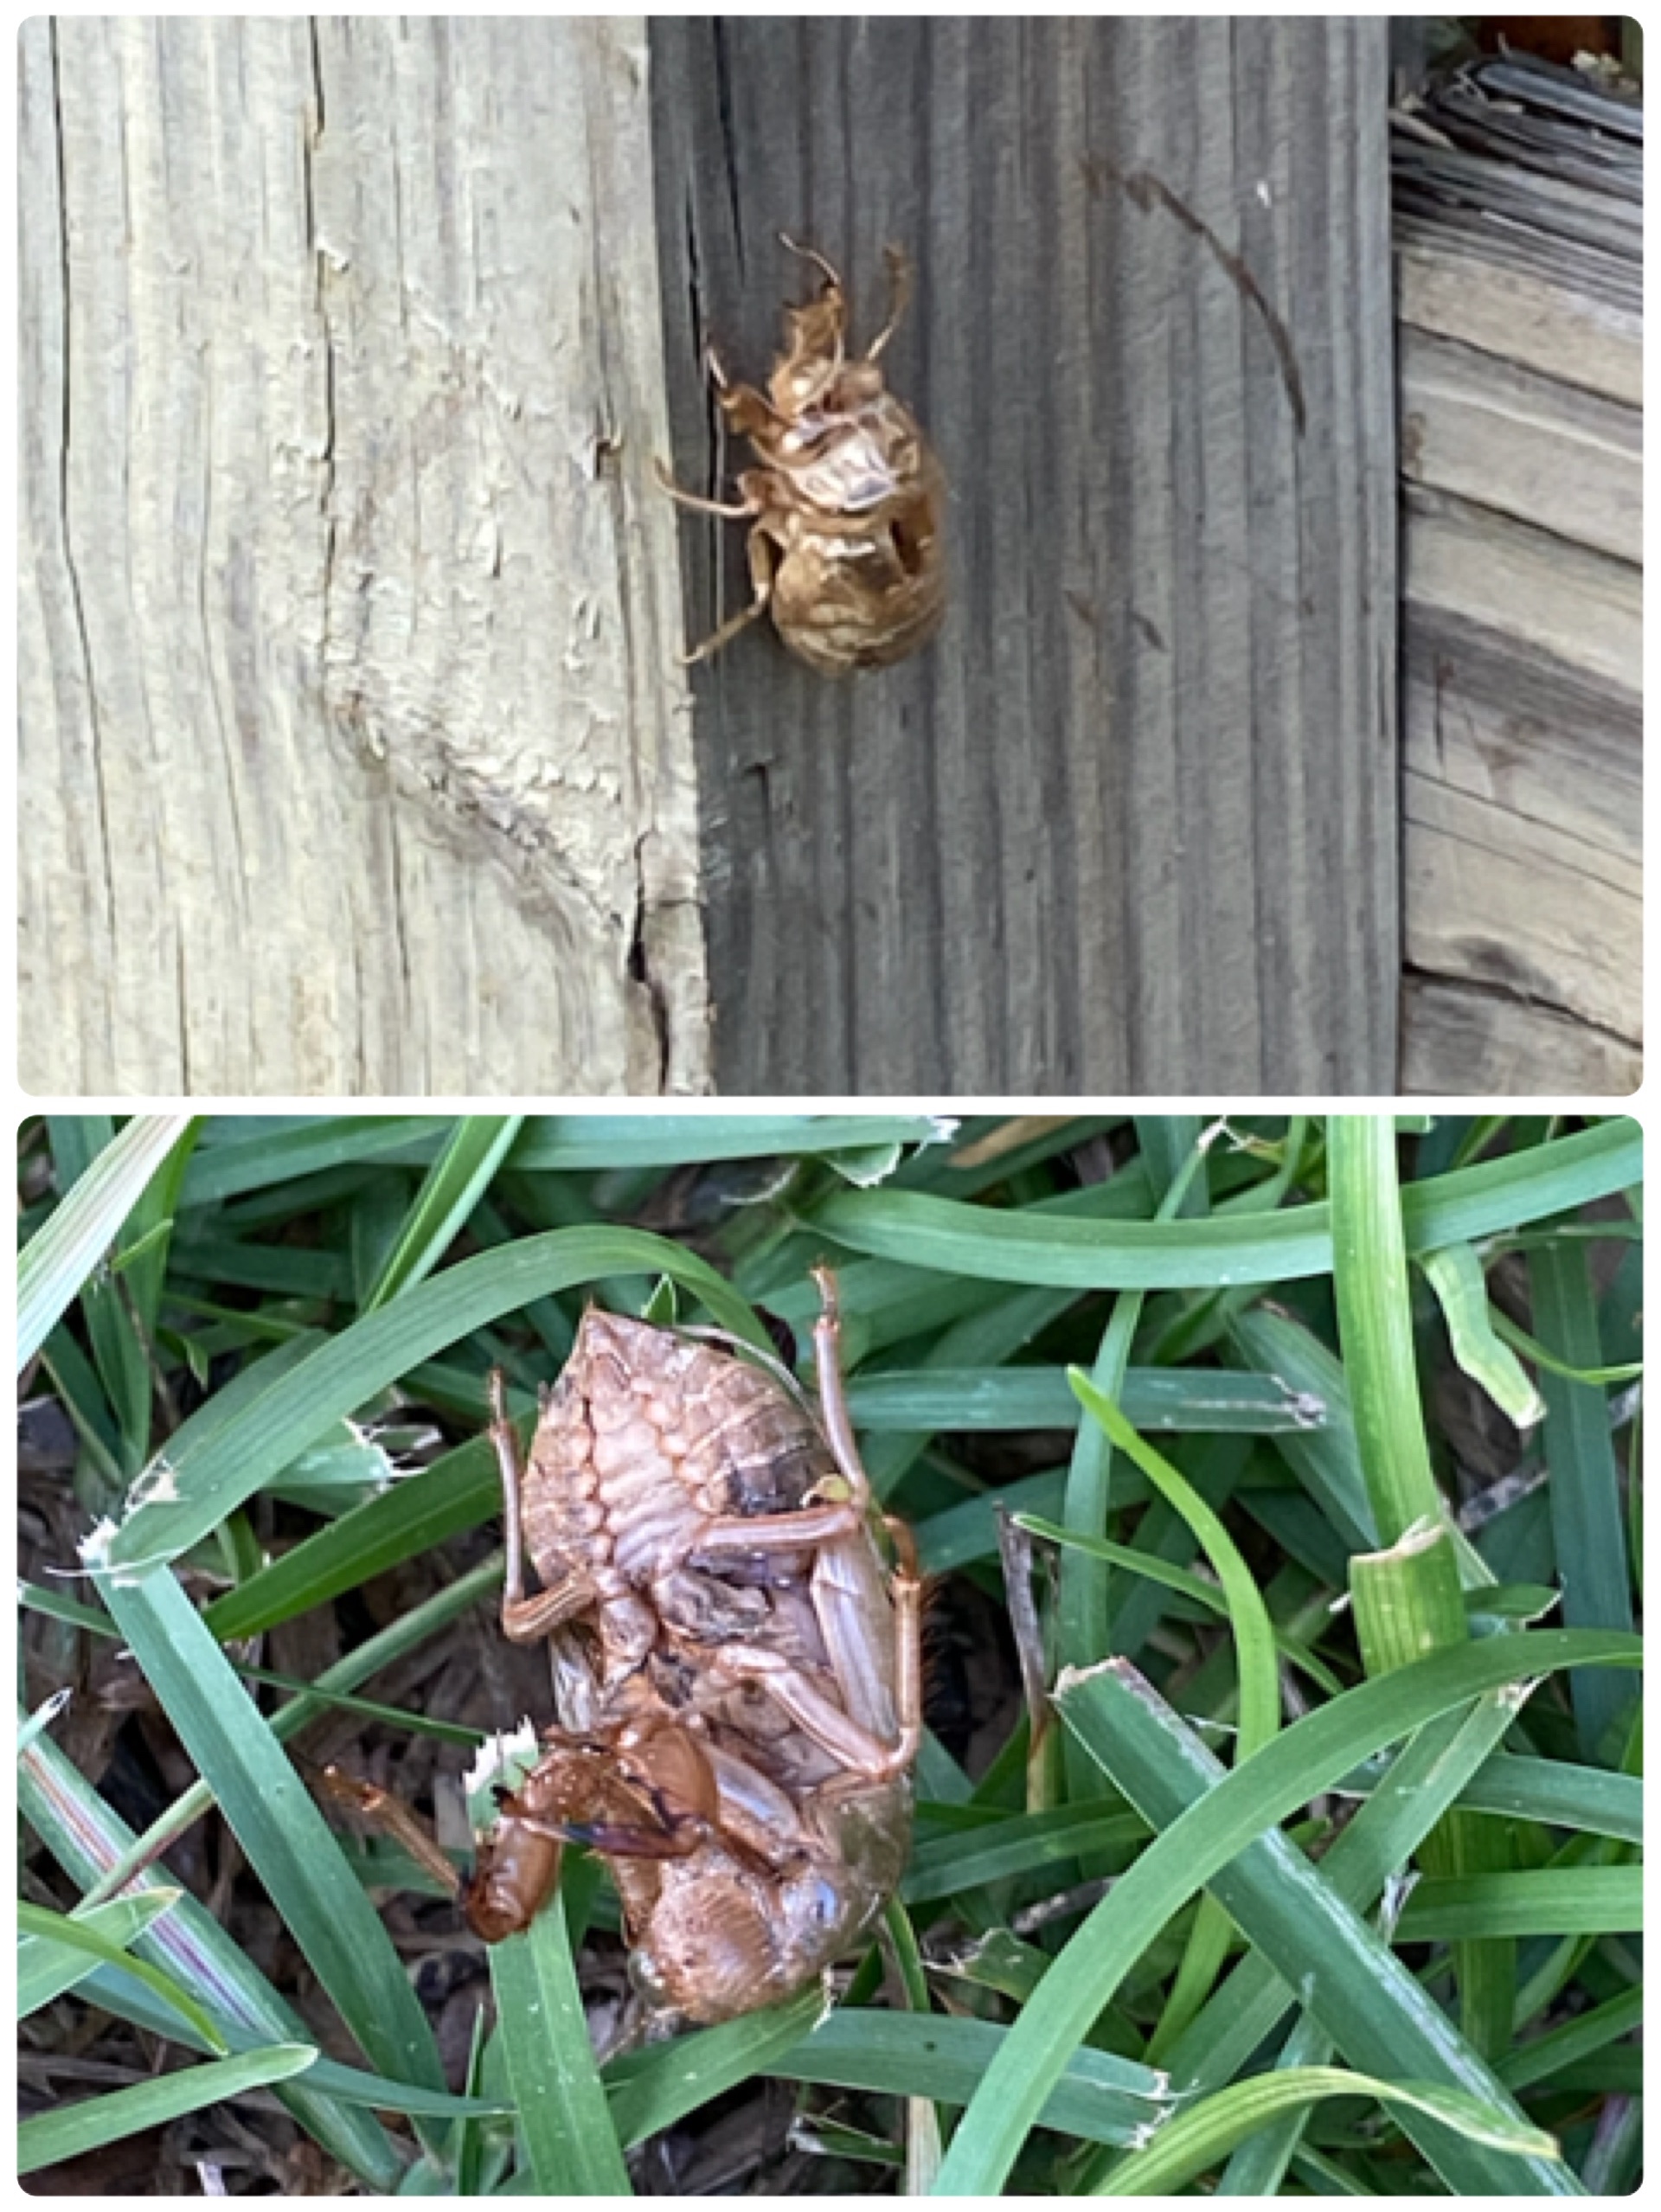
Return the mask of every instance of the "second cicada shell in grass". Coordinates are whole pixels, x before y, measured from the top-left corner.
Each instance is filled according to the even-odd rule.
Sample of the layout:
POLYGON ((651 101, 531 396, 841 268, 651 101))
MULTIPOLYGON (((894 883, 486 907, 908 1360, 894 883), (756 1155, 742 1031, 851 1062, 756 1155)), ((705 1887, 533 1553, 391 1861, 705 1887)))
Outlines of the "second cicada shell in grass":
POLYGON ((514 1641, 550 1641, 559 1725, 542 1732, 541 1759, 499 1805, 467 1901, 472 1927, 492 1942, 527 1927, 553 1891, 562 1842, 587 1843, 606 1860, 621 1900, 635 1980, 655 2013, 709 2024, 788 1997, 867 1936, 900 1877, 909 1843, 912 1767, 920 1736, 920 1589, 908 1534, 876 1508, 857 1455, 840 1384, 835 1282, 821 1269, 817 1403, 766 1353, 590 1310, 560 1382, 547 1395, 524 1465, 499 1393, 493 1431, 504 1481, 509 1563, 501 1625, 514 1641), (526 1592, 526 1553, 544 1587, 526 1592))
POLYGON ((888 388, 880 359, 899 321, 909 288, 909 264, 899 247, 887 248, 890 296, 888 320, 863 356, 850 355, 848 298, 837 272, 822 254, 783 240, 820 270, 824 281, 816 299, 786 311, 786 343, 764 390, 728 381, 713 352, 709 357, 720 405, 731 427, 750 440, 758 464, 739 475, 737 502, 711 501, 682 490, 664 471, 664 488, 688 507, 751 522, 747 547, 753 601, 685 657, 690 662, 709 657, 766 612, 788 650, 822 673, 833 676, 900 661, 934 635, 945 612, 944 476, 912 412, 888 388))

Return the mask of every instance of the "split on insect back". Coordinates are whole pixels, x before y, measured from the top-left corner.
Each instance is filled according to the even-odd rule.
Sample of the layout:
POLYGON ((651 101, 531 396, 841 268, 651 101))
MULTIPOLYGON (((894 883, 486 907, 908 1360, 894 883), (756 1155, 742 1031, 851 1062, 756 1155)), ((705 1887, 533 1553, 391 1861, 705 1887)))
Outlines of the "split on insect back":
POLYGON ((737 501, 709 500, 681 489, 660 463, 659 478, 674 498, 691 509, 752 523, 747 544, 754 600, 687 656, 689 664, 709 657, 766 612, 786 647, 819 671, 830 676, 900 661, 933 637, 945 612, 944 478, 939 463, 911 411, 888 389, 880 360, 902 315, 909 292, 910 265, 900 247, 888 247, 888 311, 883 327, 863 355, 850 354, 848 298, 837 271, 822 254, 781 234, 782 244, 818 268, 824 282, 815 299, 786 310, 786 343, 763 390, 729 380, 713 350, 709 362, 719 404, 732 427, 748 439, 758 462, 737 477, 737 501))

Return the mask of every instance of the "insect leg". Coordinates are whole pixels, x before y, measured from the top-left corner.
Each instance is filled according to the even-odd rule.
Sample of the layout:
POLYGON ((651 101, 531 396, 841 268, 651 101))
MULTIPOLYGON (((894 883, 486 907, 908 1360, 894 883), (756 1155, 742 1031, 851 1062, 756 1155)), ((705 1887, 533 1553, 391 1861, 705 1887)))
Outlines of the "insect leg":
POLYGON ((505 1561, 503 1611, 522 1606, 525 1598, 521 1508, 523 1470, 517 1433, 509 1414, 504 1371, 493 1367, 488 1378, 491 1418, 489 1433, 497 1457, 503 1495, 503 1529, 505 1561))
POLYGON ((350 1775, 332 1764, 322 1769, 317 1779, 322 1793, 363 1822, 392 1837, 431 1877, 453 1896, 461 1886, 457 1870, 433 1837, 403 1801, 382 1788, 350 1775))
POLYGON ((517 1434, 509 1414, 503 1371, 492 1369, 489 1384, 492 1417, 489 1431, 497 1456, 503 1492, 504 1580, 500 1619, 503 1632, 511 1642, 537 1642, 564 1621, 593 1605, 599 1594, 587 1577, 574 1574, 554 1588, 526 1595, 521 1509, 523 1471, 517 1434))
POLYGON ((875 361, 887 346, 909 301, 911 287, 912 266, 908 257, 900 247, 889 245, 883 251, 888 277, 889 301, 888 321, 868 350, 866 359, 875 361))
POLYGON ((742 519, 754 515, 757 510, 754 503, 748 499, 735 503, 722 503, 688 491, 678 485, 661 459, 655 459, 655 469, 660 486, 677 503, 692 510, 733 519, 742 519))
MULTIPOLYGON (((903 1772, 915 1756, 922 1726, 921 1587, 914 1539, 908 1527, 892 1516, 882 1515, 898 1562, 890 1578, 895 1638, 894 1699, 899 1741, 888 1754, 887 1773, 903 1772)), ((822 1424, 838 1469, 863 1516, 878 1511, 858 1451, 844 1394, 839 1357, 840 1315, 836 1279, 831 1269, 821 1266, 812 1271, 821 1299, 821 1311, 813 1330, 822 1424)), ((862 1602, 863 1574, 856 1555, 825 1553, 815 1583, 823 1582, 821 1616, 846 1696, 855 1687, 848 1674, 858 1654, 842 1633, 837 1587, 845 1580, 855 1618, 869 1619, 869 1600, 862 1602)))
POLYGON ((608 1856, 662 1860, 690 1856, 707 1837, 707 1824, 691 1819, 659 1827, 602 1820, 560 1819, 537 1815, 514 1815, 516 1824, 529 1833, 555 1842, 578 1843, 608 1856))
POLYGON ((713 1516, 703 1522, 689 1542, 686 1555, 692 1562, 726 1554, 793 1553, 837 1542, 860 1532, 864 1517, 846 1502, 806 1505, 779 1513, 713 1516))
POLYGON ((895 1608, 895 1702, 903 1760, 901 1770, 914 1759, 921 1742, 923 1673, 921 1644, 922 1587, 914 1536, 908 1526, 893 1516, 883 1516, 898 1561, 889 1584, 895 1608))
POLYGON ((839 1471, 848 1484, 854 1502, 863 1515, 873 1509, 873 1494, 856 1446, 843 1387, 839 1356, 840 1313, 835 1274, 826 1266, 811 1270, 821 1298, 821 1311, 812 1329, 822 1425, 839 1471))
MULTIPOLYGON (((898 1741, 887 1745, 817 1687, 798 1667, 779 1652, 762 1645, 735 1645, 719 1651, 711 1661, 715 1675, 756 1679, 798 1728, 862 1782, 885 1781, 906 1772, 914 1760, 920 1741, 920 1715, 915 1711, 902 1722, 898 1741)), ((903 1616, 907 1603, 904 1581, 896 1576, 896 1606, 903 1616)), ((920 1666, 911 1700, 914 1709, 920 1703, 920 1666)), ((920 1610, 920 1589, 914 1580, 912 1605, 920 1610)), ((909 1686, 903 1681, 899 1686, 903 1696, 909 1686)))
POLYGON ((695 650, 680 657, 683 665, 689 666, 713 655, 766 611, 771 600, 773 578, 773 556, 771 541, 760 528, 752 531, 748 542, 748 561, 755 596, 751 605, 729 619, 695 650))

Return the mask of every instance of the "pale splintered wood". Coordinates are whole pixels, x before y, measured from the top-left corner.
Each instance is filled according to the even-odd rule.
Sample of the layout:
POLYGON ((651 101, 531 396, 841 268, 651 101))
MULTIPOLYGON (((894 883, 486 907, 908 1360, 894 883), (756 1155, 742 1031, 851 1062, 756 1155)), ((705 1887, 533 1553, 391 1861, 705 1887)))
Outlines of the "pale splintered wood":
POLYGON ((672 520, 646 474, 665 439, 643 25, 637 20, 37 18, 22 30, 23 488, 21 1068, 29 1087, 48 1093, 361 1093, 699 1090, 709 1063, 692 777, 672 520))
POLYGON ((1405 942, 1403 1083, 1414 1092, 1626 1092, 1637 1080, 1641 1021, 1641 118, 1570 73, 1541 74, 1505 62, 1443 89, 1427 111, 1433 137, 1404 136, 1396 156, 1404 500, 1405 942))
POLYGON ((1510 361, 1406 326, 1400 351, 1402 420, 1402 473, 1409 483, 1450 491, 1568 541, 1636 565, 1642 556, 1642 418, 1639 409, 1576 388, 1510 361))
MULTIPOLYGON (((687 483, 715 482, 703 345, 746 375, 766 369, 778 339, 779 304, 811 283, 775 241, 783 228, 847 266, 863 334, 881 316, 882 244, 897 240, 917 260, 918 300, 885 361, 938 443, 951 484, 952 606, 942 638, 913 662, 835 684, 793 662, 758 627, 696 676, 711 955, 722 1088, 773 1091, 1390 1090, 1397 995, 1395 499, 1382 20, 1080 18, 653 19, 660 215, 677 458, 687 483)), ((704 635, 744 590, 738 530, 689 522, 689 632, 704 635)))
POLYGON ((1574 266, 1514 267, 1493 256, 1504 244, 1475 249, 1468 237, 1447 237, 1423 219, 1403 222, 1397 239, 1398 305, 1403 328, 1440 335, 1504 361, 1515 362, 1569 387, 1639 407, 1642 399, 1643 351, 1640 316, 1633 304, 1581 289, 1574 266))

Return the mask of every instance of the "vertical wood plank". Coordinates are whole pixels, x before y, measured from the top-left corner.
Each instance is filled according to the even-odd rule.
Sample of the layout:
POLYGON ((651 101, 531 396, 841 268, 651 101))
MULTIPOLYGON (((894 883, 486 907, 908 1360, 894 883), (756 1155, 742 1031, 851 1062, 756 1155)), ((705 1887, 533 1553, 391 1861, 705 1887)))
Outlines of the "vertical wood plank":
MULTIPOLYGON (((913 662, 835 684, 796 664, 758 630, 696 675, 700 788, 720 1082, 732 1092, 1385 1090, 1394 1087, 1397 982, 1394 512, 1385 41, 1382 19, 865 18, 653 19, 654 109, 672 411, 682 481, 711 486, 736 457, 716 452, 701 363, 708 338, 744 375, 771 359, 779 303, 805 289, 776 233, 808 239, 845 266, 869 332, 879 311, 882 242, 905 243, 920 264, 920 302, 888 355, 892 381, 931 429, 952 483, 953 608, 943 638, 913 662)), ((743 590, 738 529, 688 523, 689 632, 702 637, 743 590)))
POLYGON ((364 1093, 696 1090, 708 1087, 708 1047, 687 692, 673 665, 679 626, 674 524, 645 472, 666 433, 642 23, 635 19, 36 18, 22 41, 23 495, 21 1065, 30 1087, 55 1093, 364 1093))

